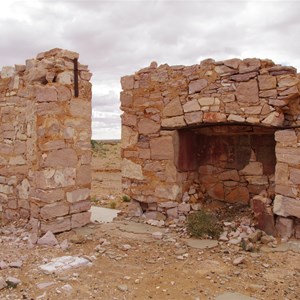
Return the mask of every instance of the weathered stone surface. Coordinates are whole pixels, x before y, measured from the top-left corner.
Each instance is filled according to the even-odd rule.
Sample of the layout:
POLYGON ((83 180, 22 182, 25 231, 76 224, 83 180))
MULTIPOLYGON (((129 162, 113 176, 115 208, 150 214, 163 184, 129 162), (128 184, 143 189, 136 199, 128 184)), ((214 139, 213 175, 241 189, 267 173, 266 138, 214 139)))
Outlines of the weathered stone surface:
POLYGON ((193 94, 197 92, 199 92, 206 87, 208 83, 207 84, 207 80, 203 79, 198 79, 200 80, 195 80, 190 82, 189 85, 189 94, 193 94))
POLYGON ((185 103, 182 107, 183 107, 183 111, 186 113, 188 112, 192 112, 199 111, 200 110, 200 106, 197 100, 195 99, 190 101, 189 101, 185 103))
POLYGON ((68 202, 73 203, 85 200, 87 200, 90 195, 90 189, 86 188, 82 189, 78 189, 71 192, 67 192, 66 194, 67 200, 68 202))
POLYGON ((63 202, 57 202, 55 203, 49 204, 42 207, 40 211, 40 215, 42 219, 49 220, 53 219, 53 218, 67 215, 69 212, 69 205, 63 202))
POLYGON ((121 79, 121 85, 123 90, 129 90, 134 88, 134 76, 123 76, 121 79))
POLYGON ((183 114, 183 110, 179 97, 177 97, 169 102, 164 108, 162 112, 164 118, 165 117, 172 117, 179 116, 183 114))
POLYGON ((263 175, 263 166, 261 162, 248 162, 250 163, 241 170, 238 172, 242 175, 263 175))
POLYGON ((88 165, 83 165, 78 168, 77 171, 76 181, 78 185, 89 185, 92 181, 92 173, 90 164, 88 165))
POLYGON ((279 216, 276 220, 276 228, 278 235, 282 238, 286 239, 290 238, 293 234, 294 233, 293 228, 293 220, 288 218, 280 217, 279 216))
POLYGON ((137 164, 132 161, 127 159, 123 159, 122 164, 122 176, 125 177, 139 180, 143 180, 144 178, 141 165, 137 164))
POLYGON ((173 159, 174 157, 174 153, 173 138, 170 136, 162 136, 162 137, 151 139, 150 143, 151 159, 156 159, 160 160, 167 159, 173 159))
POLYGON ((275 132, 275 139, 276 141, 281 143, 285 146, 295 146, 297 142, 297 138, 296 134, 294 130, 279 130, 275 132))
POLYGON ((198 104, 199 102, 200 106, 209 106, 214 104, 215 103, 215 99, 212 97, 202 97, 198 99, 198 104))
POLYGON ((90 223, 91 217, 91 212, 87 211, 88 212, 83 212, 75 214, 74 213, 71 217, 71 226, 72 228, 76 228, 84 226, 90 223))
POLYGON ((62 167, 75 167, 77 164, 78 158, 75 150, 73 149, 67 148, 65 149, 56 150, 49 152, 49 153, 46 158, 42 163, 44 167, 55 167, 53 168, 62 167))
POLYGON ((241 103, 243 103, 254 104, 259 102, 258 92, 258 88, 256 80, 253 79, 247 82, 240 82, 237 87, 236 93, 237 101, 241 103))
POLYGON ((212 112, 204 112, 203 118, 203 122, 212 123, 225 122, 226 120, 226 115, 224 113, 212 112))
POLYGON ((203 112, 199 111, 195 111, 197 112, 193 112, 185 113, 184 118, 185 122, 189 125, 191 124, 195 124, 202 123, 203 119, 203 112))
POLYGON ((54 246, 58 244, 58 242, 55 236, 51 231, 47 231, 41 238, 37 240, 37 244, 39 245, 50 246, 54 246))
POLYGON ((277 81, 275 76, 267 75, 259 75, 258 77, 258 81, 260 90, 271 90, 276 88, 277 81))
POLYGON ((300 218, 300 200, 280 195, 276 195, 274 200, 274 204, 273 208, 274 214, 285 217, 292 216, 296 216, 294 217, 300 218))
POLYGON ((150 119, 148 119, 144 118, 139 121, 137 125, 139 133, 142 134, 149 134, 158 132, 160 128, 160 125, 156 122, 150 119))
POLYGON ((176 116, 178 117, 173 117, 165 119, 162 119, 162 127, 171 128, 182 127, 186 126, 186 124, 183 116, 176 116))
POLYGON ((235 188, 226 195, 225 198, 226 201, 232 203, 241 203, 248 204, 249 202, 249 192, 247 188, 245 187, 239 187, 235 188))
POLYGON ((127 126, 122 126, 122 132, 121 147, 124 148, 128 148, 135 145, 137 143, 138 139, 138 132, 133 130, 133 129, 127 126))
POLYGON ((275 126, 282 126, 284 121, 284 114, 276 111, 274 112, 273 112, 266 118, 262 121, 263 124, 275 126))
POLYGON ((57 89, 56 91, 55 87, 46 87, 48 86, 42 87, 40 86, 36 88, 36 100, 39 102, 51 102, 56 101, 58 100, 57 89))
POLYGON ((40 229, 42 233, 44 233, 48 231, 50 231, 53 233, 57 233, 67 231, 71 229, 71 217, 69 216, 65 216, 67 217, 59 217, 52 221, 43 221, 42 220, 40 229))

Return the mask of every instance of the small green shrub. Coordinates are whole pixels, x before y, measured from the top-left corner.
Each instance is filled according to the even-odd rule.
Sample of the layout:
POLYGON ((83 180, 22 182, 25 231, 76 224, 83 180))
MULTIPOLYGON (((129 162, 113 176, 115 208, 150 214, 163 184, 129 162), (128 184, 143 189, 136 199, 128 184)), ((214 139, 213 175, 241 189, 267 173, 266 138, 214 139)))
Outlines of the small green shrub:
POLYGON ((109 203, 109 207, 112 209, 115 209, 117 205, 116 201, 112 201, 109 203))
POLYGON ((193 236, 198 237, 202 237, 209 236, 213 238, 218 238, 222 230, 221 226, 218 222, 216 217, 210 213, 203 211, 199 211, 189 215, 187 219, 187 229, 189 233, 193 236))
POLYGON ((123 202, 130 202, 130 200, 131 200, 129 196, 125 195, 123 195, 122 198, 123 202))

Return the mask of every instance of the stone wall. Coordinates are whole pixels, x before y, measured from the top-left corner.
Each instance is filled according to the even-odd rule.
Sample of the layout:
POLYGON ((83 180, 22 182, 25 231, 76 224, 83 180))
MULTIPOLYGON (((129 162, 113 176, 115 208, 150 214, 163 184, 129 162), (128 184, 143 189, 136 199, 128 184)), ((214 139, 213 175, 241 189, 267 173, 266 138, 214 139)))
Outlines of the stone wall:
POLYGON ((4 222, 21 219, 30 220, 32 226, 39 234, 48 231, 59 232, 82 226, 89 222, 90 218, 89 210, 90 206, 89 198, 91 181, 91 152, 90 148, 91 130, 91 75, 87 66, 78 64, 78 98, 74 93, 74 59, 78 59, 78 53, 60 49, 54 49, 38 54, 36 58, 27 60, 25 65, 15 65, 15 67, 3 67, 0 77, 0 200, 2 207, 2 217, 4 222))
MULTIPOLYGON (((130 76, 121 77, 122 92, 120 93, 122 114, 122 155, 123 159, 122 180, 124 193, 128 194, 135 202, 133 214, 146 213, 173 218, 184 217, 192 210, 197 210, 201 205, 201 199, 209 197, 224 201, 248 203, 251 197, 264 191, 269 198, 275 198, 277 204, 281 196, 290 197, 279 192, 276 179, 275 165, 279 154, 285 157, 299 146, 295 143, 290 150, 286 144, 276 146, 276 154, 274 149, 280 130, 287 129, 297 133, 294 129, 288 129, 300 125, 299 102, 300 80, 295 68, 273 64, 271 60, 249 59, 242 60, 234 59, 218 62, 208 59, 198 65, 188 66, 174 66, 162 65, 158 67, 156 62, 130 76), (221 149, 217 142, 223 136, 223 140, 228 149, 231 143, 241 144, 242 140, 247 140, 248 154, 242 151, 242 147, 235 148, 237 160, 242 152, 244 159, 240 165, 224 152, 218 153, 221 149), (214 147, 217 151, 219 159, 203 161, 204 152, 211 151, 214 147), (259 146, 261 140, 268 141, 266 145, 259 146), (201 139, 207 147, 201 148, 201 139), (264 149, 270 151, 264 156, 264 149)), ((292 206, 300 204, 299 195, 294 193, 292 206)), ((284 187, 291 186, 285 183, 284 187)))

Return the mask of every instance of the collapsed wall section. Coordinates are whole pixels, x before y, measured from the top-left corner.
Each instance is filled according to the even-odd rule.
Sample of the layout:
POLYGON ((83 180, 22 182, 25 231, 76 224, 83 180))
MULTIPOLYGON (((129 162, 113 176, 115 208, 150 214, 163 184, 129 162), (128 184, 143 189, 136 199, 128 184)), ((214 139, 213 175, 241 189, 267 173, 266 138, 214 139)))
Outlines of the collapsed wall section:
POLYGON ((91 130, 91 74, 86 66, 77 63, 78 53, 60 49, 53 49, 46 52, 41 53, 34 59, 27 60, 25 65, 17 65, 13 67, 3 67, 1 72, 0 85, 0 195, 4 222, 21 219, 30 220, 33 227, 39 234, 47 231, 60 232, 85 225, 90 221, 90 204, 89 199, 91 180, 91 152, 90 148, 91 130))

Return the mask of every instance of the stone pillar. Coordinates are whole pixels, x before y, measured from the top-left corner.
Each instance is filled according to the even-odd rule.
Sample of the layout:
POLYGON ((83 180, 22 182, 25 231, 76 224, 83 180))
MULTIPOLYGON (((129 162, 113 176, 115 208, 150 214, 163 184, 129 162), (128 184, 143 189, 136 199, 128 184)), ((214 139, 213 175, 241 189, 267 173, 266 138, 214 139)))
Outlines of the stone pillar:
POLYGON ((280 130, 275 133, 275 139, 277 143, 276 148, 276 155, 277 161, 275 173, 275 193, 276 193, 273 210, 278 217, 276 227, 279 235, 285 238, 291 236, 293 223, 293 218, 300 218, 300 170, 299 166, 300 162, 300 149, 299 144, 300 140, 299 133, 300 133, 299 129, 290 129, 288 130, 280 130))
MULTIPOLYGON (((85 225, 90 221, 90 210, 91 162, 91 85, 89 81, 91 77, 87 66, 78 64, 78 77, 79 95, 75 98, 74 89, 74 58, 78 59, 78 53, 60 49, 54 49, 39 54, 36 59, 27 60, 25 66, 19 66, 12 70, 14 81, 19 77, 19 84, 13 104, 15 107, 20 101, 22 109, 19 118, 15 120, 15 133, 10 139, 13 149, 14 156, 9 158, 9 163, 15 167, 9 166, 6 181, 13 180, 8 175, 15 174, 16 179, 12 186, 16 188, 14 193, 7 184, 6 191, 11 192, 15 205, 8 197, 6 205, 3 201, 3 209, 4 217, 8 221, 18 217, 30 219, 33 227, 39 234, 47 231, 60 232, 85 225)), ((10 98, 5 98, 6 107, 14 99, 10 98)), ((1 109, 1 118, 6 117, 1 109)), ((4 138, 4 143, 9 144, 4 138)))

